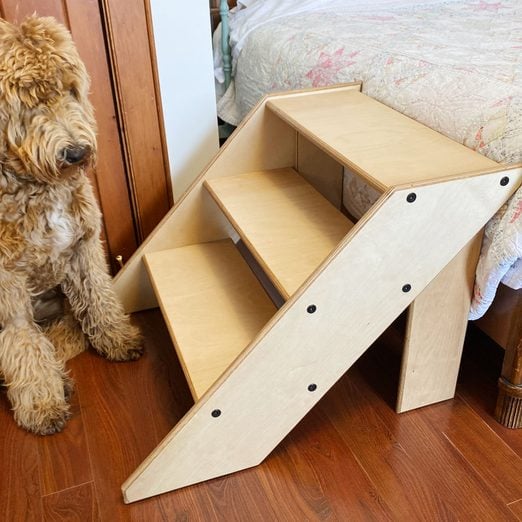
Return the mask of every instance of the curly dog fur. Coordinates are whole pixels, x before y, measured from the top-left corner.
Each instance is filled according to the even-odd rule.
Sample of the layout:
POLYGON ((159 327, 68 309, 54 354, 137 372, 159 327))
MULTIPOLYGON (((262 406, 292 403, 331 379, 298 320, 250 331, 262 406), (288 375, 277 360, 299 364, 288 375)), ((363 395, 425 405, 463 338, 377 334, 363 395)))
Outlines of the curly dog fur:
POLYGON ((38 434, 50 434, 61 430, 70 414, 68 399, 72 386, 65 369, 65 361, 86 348, 85 336, 97 352, 111 360, 120 361, 137 359, 142 353, 140 335, 123 311, 113 292, 100 238, 101 225, 100 212, 84 170, 86 165, 94 162, 96 150, 95 125, 92 107, 87 98, 89 86, 88 76, 68 31, 53 19, 32 16, 18 27, 0 20, 0 253, 0 369, 17 424, 38 434), (65 298, 63 305, 57 299, 63 294, 65 298))

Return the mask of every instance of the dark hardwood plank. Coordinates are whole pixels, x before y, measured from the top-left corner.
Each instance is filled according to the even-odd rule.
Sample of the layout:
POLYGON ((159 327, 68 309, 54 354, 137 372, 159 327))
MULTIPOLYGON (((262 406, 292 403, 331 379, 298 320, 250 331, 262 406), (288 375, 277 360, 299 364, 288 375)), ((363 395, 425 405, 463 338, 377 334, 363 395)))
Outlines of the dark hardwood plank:
POLYGON ((157 408, 151 399, 142 385, 143 379, 142 373, 148 371, 146 359, 131 363, 112 363, 91 352, 87 352, 74 359, 72 367, 73 375, 78 384, 78 393, 84 421, 94 481, 102 520, 130 520, 135 519, 155 521, 163 520, 158 511, 158 499, 153 499, 134 504, 128 507, 124 505, 120 488, 123 482, 153 448, 157 442, 153 427, 152 415, 157 408))
POLYGON ((38 447, 40 438, 17 427, 14 421, 4 389, 0 395, 0 461, 1 465, 0 480, 0 520, 5 521, 23 520, 28 522, 41 520, 42 509, 38 462, 38 447))
MULTIPOLYGON (((439 438, 439 434, 428 437, 424 448, 420 447, 415 454, 417 459, 420 452, 425 454, 431 452, 430 457, 425 459, 426 465, 431 466, 436 478, 433 482, 433 487, 437 489, 444 502, 459 519, 496 520, 516 520, 502 502, 502 498, 497 493, 496 485, 485 482, 468 461, 455 451, 454 447, 439 438)), ((421 426, 424 431, 428 426, 417 421, 421 426)), ((423 467, 423 461, 419 459, 419 465, 423 467)), ((432 424, 431 420, 426 424, 432 424)))
POLYGON ((522 469, 522 459, 465 403, 457 396, 453 401, 442 404, 425 413, 435 430, 440 430, 463 459, 471 465, 477 475, 495 491, 500 499, 507 504, 519 500, 522 496, 522 474, 513 471, 522 469))
POLYGON ((522 520, 522 494, 518 470, 520 457, 515 451, 522 438, 522 430, 510 430, 510 438, 491 427, 491 414, 479 406, 491 389, 479 387, 490 381, 494 390, 495 372, 475 351, 466 351, 456 399, 397 416, 393 410, 400 359, 400 335, 392 329, 364 355, 260 466, 129 505, 123 505, 120 485, 192 405, 190 394, 159 311, 149 311, 134 315, 145 334, 147 353, 140 361, 126 364, 111 363, 93 353, 84 353, 70 361, 71 372, 77 383, 75 414, 63 433, 46 438, 31 435, 15 426, 4 392, 0 397, 0 463, 0 520, 21 520, 180 521, 231 522, 237 520, 298 522, 328 520, 420 520, 522 520))
POLYGON ((518 456, 522 458, 522 430, 505 428, 495 420, 494 415, 498 391, 497 382, 501 372, 504 350, 493 342, 490 338, 476 327, 474 323, 470 323, 457 388, 457 393, 482 419, 518 456))
POLYGON ((43 506, 43 521, 48 522, 101 522, 93 484, 90 482, 75 487, 64 490, 54 494, 44 496, 42 500, 43 506))
POLYGON ((266 516, 263 490, 259 482, 256 471, 247 470, 238 474, 216 479, 171 493, 164 495, 161 501, 164 511, 167 515, 169 520, 180 520, 229 521, 245 519, 255 521, 278 520, 271 515, 266 516))
MULTIPOLYGON (((377 347, 381 361, 370 353, 365 355, 351 373, 350 378, 342 380, 345 385, 342 395, 343 402, 356 417, 346 424, 340 419, 335 423, 352 445, 353 450, 361 464, 380 489, 382 496, 392 509, 404 511, 407 507, 413 511, 413 519, 429 519, 435 517, 445 520, 479 518, 495 520, 513 520, 513 516, 493 489, 474 473, 474 469, 461 457, 438 429, 434 427, 435 422, 429 416, 445 405, 436 405, 400 415, 396 414, 372 388, 366 386, 364 393, 364 378, 370 379, 372 383, 389 381, 390 353, 385 346, 377 347), (397 503, 397 495, 403 496, 407 503, 397 503)), ((404 519, 404 514, 396 512, 394 517, 404 519)))
POLYGON ((276 520, 382 520, 393 520, 392 514, 376 485, 368 475, 321 407, 316 407, 310 412, 262 465, 259 470, 276 520))
POLYGON ((140 374, 142 381, 141 385, 147 390, 147 394, 151 399, 151 406, 157 408, 153 416, 153 423, 155 431, 155 436, 159 441, 166 435, 189 409, 193 404, 191 393, 177 357, 164 321, 158 310, 150 310, 135 315, 134 320, 139 327, 146 341, 146 358, 144 359, 146 367, 140 374), (161 404, 157 404, 158 398, 161 398, 161 404))
POLYGON ((81 406, 102 520, 164 520, 160 497, 147 500, 127 506, 123 504, 120 486, 176 423, 191 405, 190 394, 160 314, 155 311, 141 313, 136 319, 146 338, 146 353, 139 361, 128 363, 112 363, 90 352, 83 354, 71 361, 73 375, 77 379, 81 406))
POLYGON ((439 497, 425 477, 427 468, 423 467, 422 478, 419 472, 419 464, 405 447, 400 425, 390 423, 387 413, 392 411, 389 405, 369 389, 356 367, 333 388, 320 405, 331 420, 340 435, 356 456, 359 463, 375 485, 380 495, 384 499, 396 520, 426 520, 434 513, 443 513, 439 497))
POLYGON ((47 437, 41 437, 38 442, 42 495, 48 495, 92 481, 92 475, 82 413, 78 401, 78 394, 74 393, 71 402, 71 410, 73 415, 63 432, 47 437))
POLYGON ((519 520, 522 520, 522 499, 518 500, 518 501, 508 504, 508 508, 512 511, 514 515, 518 517, 519 520))
MULTIPOLYGON (((209 495, 209 491, 220 490, 221 484, 226 483, 227 478, 200 484, 197 484, 182 490, 171 492, 161 496, 159 500, 162 512, 168 521, 213 521, 224 520, 224 518, 219 518, 220 514, 216 508, 212 499, 209 495)), ((229 516, 230 504, 225 512, 221 512, 223 517, 229 516)), ((227 520, 234 520, 230 518, 227 520)))

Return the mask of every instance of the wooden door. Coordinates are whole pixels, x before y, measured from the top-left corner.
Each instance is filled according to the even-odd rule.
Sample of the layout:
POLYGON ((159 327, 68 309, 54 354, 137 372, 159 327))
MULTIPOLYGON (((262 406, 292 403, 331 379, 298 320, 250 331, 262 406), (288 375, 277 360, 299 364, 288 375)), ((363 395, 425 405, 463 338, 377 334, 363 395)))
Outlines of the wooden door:
POLYGON ((102 210, 104 222, 104 236, 108 258, 114 273, 119 267, 118 258, 125 262, 167 211, 172 203, 167 160, 162 131, 161 110, 155 77, 154 59, 147 0, 105 0, 101 2, 97 0, 0 0, 0 15, 9 22, 18 23, 29 15, 52 16, 68 27, 91 77, 91 101, 94 105, 98 128, 98 150, 97 165, 89 174, 102 210))

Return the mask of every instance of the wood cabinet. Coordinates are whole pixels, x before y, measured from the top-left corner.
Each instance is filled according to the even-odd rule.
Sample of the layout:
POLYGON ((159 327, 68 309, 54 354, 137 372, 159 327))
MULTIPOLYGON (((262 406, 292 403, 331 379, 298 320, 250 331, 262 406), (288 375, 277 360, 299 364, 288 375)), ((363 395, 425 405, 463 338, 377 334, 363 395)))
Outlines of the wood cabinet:
POLYGON ((94 105, 98 128, 98 152, 97 165, 89 174, 101 206, 104 220, 104 236, 109 261, 114 272, 119 268, 118 255, 125 262, 173 204, 167 156, 163 133, 160 99, 156 79, 152 33, 147 0, 80 0, 0 0, 0 16, 10 22, 17 23, 33 13, 43 16, 52 16, 68 27, 91 77, 91 100, 94 105))

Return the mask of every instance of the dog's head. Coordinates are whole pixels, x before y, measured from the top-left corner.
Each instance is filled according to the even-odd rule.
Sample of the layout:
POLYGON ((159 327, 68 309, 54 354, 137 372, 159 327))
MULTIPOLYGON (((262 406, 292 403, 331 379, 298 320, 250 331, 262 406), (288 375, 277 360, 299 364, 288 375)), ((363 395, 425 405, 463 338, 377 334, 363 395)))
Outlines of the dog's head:
POLYGON ((41 18, 34 16, 29 18, 18 27, 4 21, 0 21, 0 168, 23 178, 48 183, 58 182, 71 171, 92 160, 95 153, 95 126, 92 107, 88 100, 89 78, 68 31, 53 18, 41 18))

